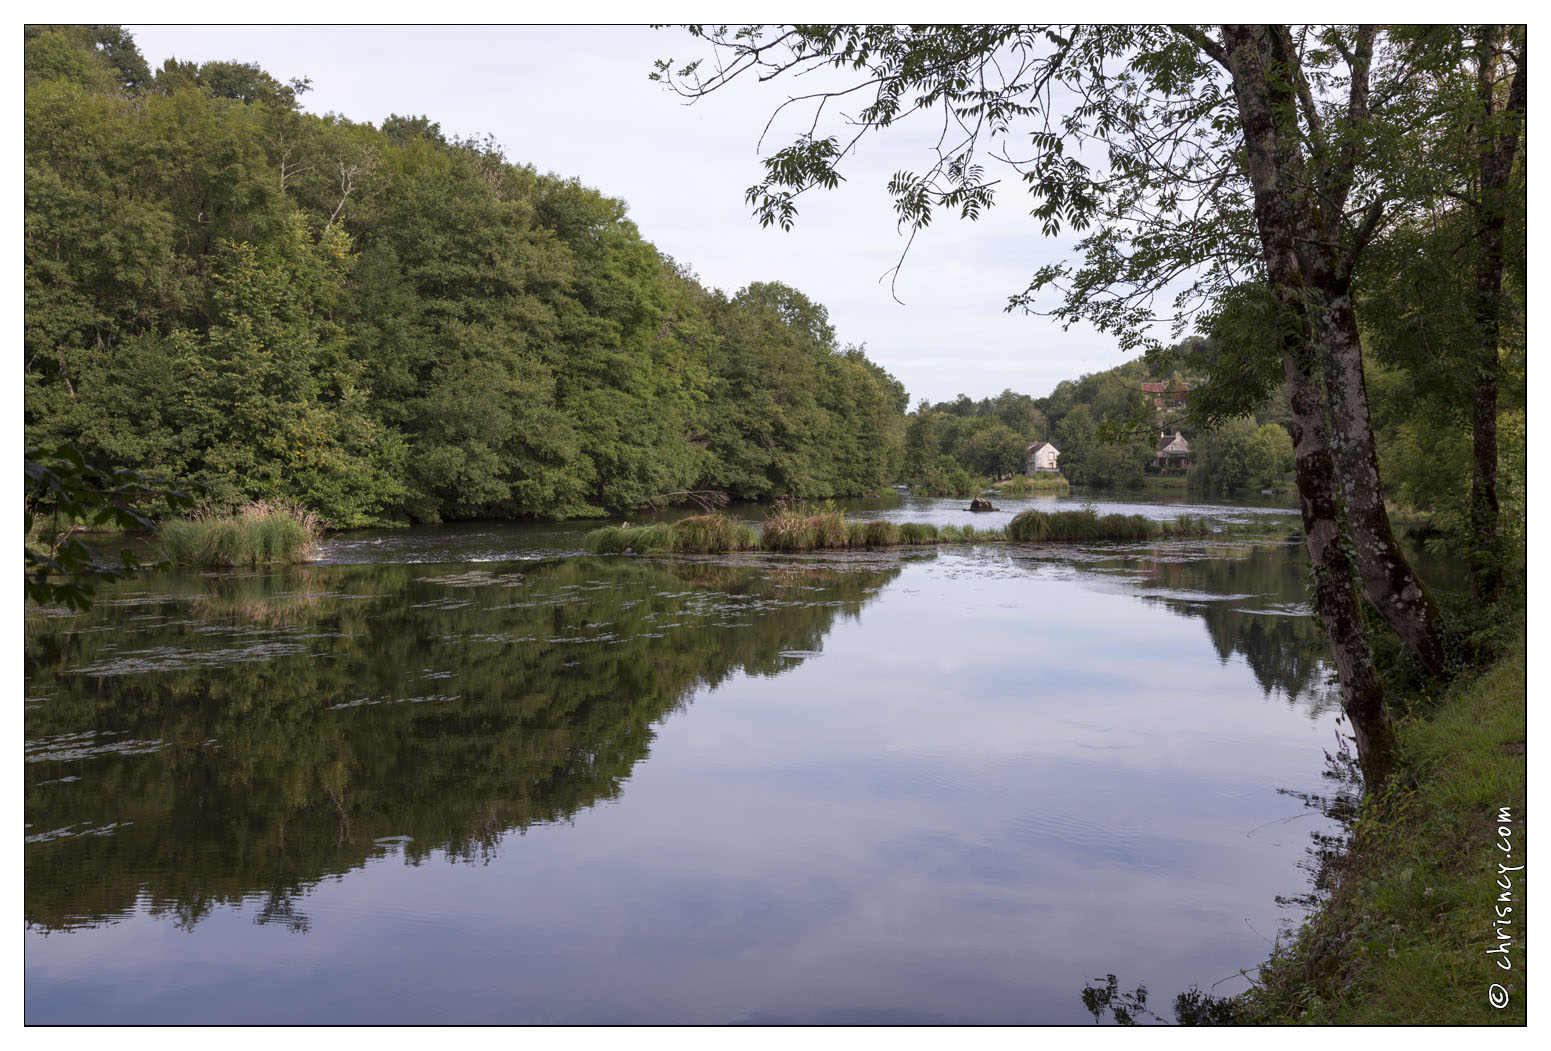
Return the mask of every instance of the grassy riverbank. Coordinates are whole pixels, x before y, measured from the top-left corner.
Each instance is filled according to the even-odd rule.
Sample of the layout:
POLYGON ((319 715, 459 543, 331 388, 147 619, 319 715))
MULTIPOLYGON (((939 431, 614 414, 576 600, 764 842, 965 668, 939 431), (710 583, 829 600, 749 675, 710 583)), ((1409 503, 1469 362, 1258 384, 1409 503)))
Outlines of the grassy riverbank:
POLYGON ((1403 768, 1388 791, 1364 806, 1345 854, 1333 862, 1331 898, 1309 918, 1293 943, 1260 970, 1258 985, 1239 1002, 1250 1022, 1370 1025, 1431 1024, 1525 1024, 1527 998, 1525 924, 1527 870, 1500 872, 1499 866, 1523 866, 1526 860, 1526 654, 1522 634, 1518 643, 1483 675, 1466 675, 1432 711, 1403 721, 1399 729, 1403 768), (1494 1007, 1489 998, 1495 985, 1506 993, 1506 1007, 1494 1007))
POLYGON ((1049 512, 1030 510, 1018 514, 1006 526, 936 525, 929 523, 897 523, 880 520, 848 521, 839 510, 781 505, 770 515, 757 535, 751 527, 722 514, 696 516, 668 525, 602 527, 585 535, 583 545, 588 552, 649 554, 694 553, 702 554, 755 550, 778 552, 808 552, 826 550, 859 550, 918 545, 1024 542, 1136 541, 1167 537, 1202 536, 1212 532, 1203 521, 1186 516, 1164 523, 1140 515, 1100 514, 1087 509, 1049 512))

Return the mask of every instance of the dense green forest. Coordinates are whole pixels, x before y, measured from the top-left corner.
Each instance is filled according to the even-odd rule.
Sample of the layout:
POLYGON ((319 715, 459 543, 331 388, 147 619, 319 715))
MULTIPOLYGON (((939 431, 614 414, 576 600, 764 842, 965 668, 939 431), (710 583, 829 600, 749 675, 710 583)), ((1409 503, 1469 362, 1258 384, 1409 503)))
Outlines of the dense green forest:
MULTIPOLYGON (((1014 392, 909 407, 904 387, 857 348, 841 345, 823 306, 783 284, 754 282, 729 297, 643 239, 618 199, 507 159, 491 140, 448 138, 429 117, 388 116, 377 126, 303 112, 304 81, 283 84, 250 63, 169 61, 154 72, 118 26, 31 27, 25 30, 25 427, 31 449, 71 442, 92 463, 195 483, 218 510, 256 499, 294 501, 335 527, 454 518, 607 515, 700 489, 753 499, 858 495, 901 482, 961 493, 1022 471, 1029 443, 1053 441, 1067 480, 1091 487, 1136 486, 1155 473, 1160 434, 1178 432, 1191 443, 1190 488, 1221 493, 1278 483, 1291 468, 1288 397, 1278 377, 1243 373, 1252 339, 1216 318, 1214 332, 1059 385, 1043 398, 1014 392), (1189 390, 1189 406, 1156 408, 1141 384, 1162 381, 1189 390)), ((1460 209, 1396 227, 1371 247, 1376 264, 1360 284, 1374 431, 1390 498, 1430 517, 1440 542, 1461 543, 1469 530, 1474 372, 1460 360, 1472 320, 1471 276, 1448 263, 1471 218, 1460 209)), ((1525 471, 1521 211, 1510 214, 1498 431, 1506 547, 1522 541, 1525 471)))
POLYGON ((379 127, 301 111, 305 82, 283 84, 252 64, 171 60, 154 72, 118 27, 76 26, 26 29, 25 163, 26 437, 30 448, 71 441, 89 461, 200 484, 217 509, 256 499, 296 501, 337 527, 446 518, 596 515, 635 508, 682 490, 713 489, 741 497, 857 495, 890 485, 899 471, 907 396, 900 384, 857 349, 841 346, 822 306, 780 283, 753 283, 731 296, 702 288, 691 272, 644 241, 618 199, 509 161, 491 141, 449 138, 428 118, 387 117, 379 127))

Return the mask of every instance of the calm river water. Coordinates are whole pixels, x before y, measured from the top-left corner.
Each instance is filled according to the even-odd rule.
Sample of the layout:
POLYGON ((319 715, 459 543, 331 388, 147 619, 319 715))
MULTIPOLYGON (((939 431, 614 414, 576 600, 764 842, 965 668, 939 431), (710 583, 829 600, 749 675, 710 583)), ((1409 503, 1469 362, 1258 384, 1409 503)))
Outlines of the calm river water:
MULTIPOLYGON (((1189 512, 1265 528, 1223 540, 1077 548, 1015 545, 839 556, 585 557, 578 550, 587 525, 474 525, 346 535, 325 541, 319 563, 286 571, 152 575, 103 590, 89 614, 31 608, 26 615, 26 1021, 33 1023, 767 1023, 1091 1023, 1078 994, 1113 971, 1126 989, 1144 982, 1161 1013, 1188 984, 1237 993, 1292 913, 1274 899, 1305 892, 1307 835, 1327 822, 1285 792, 1321 792, 1325 752, 1337 747, 1336 707, 1305 597, 1306 566, 1290 512, 1238 507, 1099 504, 1102 511, 1189 512)), ((958 501, 907 500, 876 513, 899 520, 1000 522, 1051 499, 1005 500, 1005 512, 971 517, 958 501)))

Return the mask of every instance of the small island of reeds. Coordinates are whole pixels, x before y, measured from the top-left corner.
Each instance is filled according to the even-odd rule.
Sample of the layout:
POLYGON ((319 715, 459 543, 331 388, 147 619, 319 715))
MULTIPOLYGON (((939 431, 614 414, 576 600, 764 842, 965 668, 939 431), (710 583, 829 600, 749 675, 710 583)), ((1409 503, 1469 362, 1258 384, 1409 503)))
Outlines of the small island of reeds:
POLYGON ((309 558, 322 532, 322 524, 313 513, 291 506, 254 501, 226 515, 209 513, 164 521, 158 527, 156 539, 165 560, 175 565, 213 567, 231 567, 264 564, 304 562, 309 558))
POLYGON ((903 546, 1021 542, 1133 542, 1154 539, 1208 535, 1211 531, 1202 520, 1184 516, 1167 523, 1139 515, 1099 514, 1090 508, 1058 511, 1027 510, 1017 515, 1004 527, 985 527, 880 521, 848 521, 838 509, 785 503, 777 505, 759 531, 722 513, 695 516, 670 524, 604 526, 585 535, 582 546, 591 553, 669 554, 674 553, 712 554, 741 551, 804 552, 827 550, 863 550, 903 546))

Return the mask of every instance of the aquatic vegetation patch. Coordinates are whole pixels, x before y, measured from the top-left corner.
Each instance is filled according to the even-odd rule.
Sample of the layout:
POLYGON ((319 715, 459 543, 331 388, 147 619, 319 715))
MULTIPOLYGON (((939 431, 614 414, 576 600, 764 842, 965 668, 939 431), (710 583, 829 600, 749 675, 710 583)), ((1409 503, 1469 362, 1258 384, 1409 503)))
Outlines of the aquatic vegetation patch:
POLYGON ((901 543, 900 528, 893 523, 881 520, 865 522, 864 537, 867 546, 872 547, 894 546, 901 543))
POLYGON ((936 525, 928 523, 912 523, 899 524, 898 530, 899 542, 905 544, 934 544, 940 541, 940 531, 936 525))
POLYGON ((842 512, 829 504, 816 508, 802 502, 778 501, 766 521, 759 539, 759 546, 767 551, 804 552, 825 549, 842 549, 848 546, 851 535, 842 512))
POLYGON ((757 548, 757 537, 751 527, 726 515, 714 513, 683 519, 670 525, 658 524, 643 526, 606 526, 588 533, 583 539, 583 549, 596 554, 652 554, 691 553, 706 554, 751 550, 757 548))
POLYGON ((592 553, 605 554, 633 553, 638 554, 654 554, 671 553, 673 538, 670 527, 662 524, 633 527, 628 525, 603 527, 587 534, 583 540, 584 549, 592 553))
POLYGON ((292 505, 253 501, 230 515, 199 515, 165 521, 158 527, 157 542, 165 559, 176 565, 222 567, 280 563, 297 563, 309 560, 322 533, 322 523, 313 513, 292 505))
POLYGON ((1050 512, 1035 510, 1025 511, 1014 517, 1007 527, 1008 538, 1017 541, 1128 541, 1148 539, 1161 534, 1161 524, 1139 515, 1110 514, 1101 516, 1089 509, 1050 512))
POLYGON ((671 526, 673 550, 677 552, 716 553, 754 549, 757 545, 757 536, 751 527, 724 514, 713 513, 680 519, 671 526))
POLYGON ((1051 512, 1031 510, 1020 513, 1007 526, 943 525, 916 522, 898 523, 885 520, 847 521, 841 511, 828 504, 817 508, 799 502, 780 502, 775 506, 759 532, 721 512, 684 519, 670 526, 606 526, 588 533, 582 543, 589 553, 671 554, 752 551, 803 553, 826 550, 858 550, 905 546, 1021 542, 1122 542, 1210 535, 1217 532, 1202 519, 1183 516, 1171 522, 1156 521, 1140 515, 1099 514, 1091 508, 1051 512))

